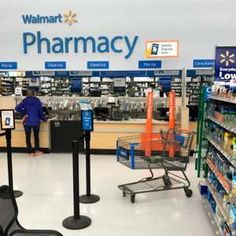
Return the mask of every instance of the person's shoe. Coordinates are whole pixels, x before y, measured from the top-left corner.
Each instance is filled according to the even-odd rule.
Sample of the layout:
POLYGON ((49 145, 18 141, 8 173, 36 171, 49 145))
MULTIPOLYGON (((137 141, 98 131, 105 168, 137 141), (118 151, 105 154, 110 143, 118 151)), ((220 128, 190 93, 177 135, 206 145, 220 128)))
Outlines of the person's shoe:
POLYGON ((39 156, 45 154, 41 151, 36 151, 34 154, 34 156, 39 156))

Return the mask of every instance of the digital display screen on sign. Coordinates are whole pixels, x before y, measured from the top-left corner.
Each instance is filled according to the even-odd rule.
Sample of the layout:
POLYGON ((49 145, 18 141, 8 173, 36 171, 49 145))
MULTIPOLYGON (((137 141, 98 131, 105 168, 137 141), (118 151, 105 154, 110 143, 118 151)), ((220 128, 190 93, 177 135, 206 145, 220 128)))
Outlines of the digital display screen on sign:
POLYGON ((82 129, 85 131, 93 131, 93 111, 91 110, 82 110, 81 113, 82 129))
POLYGON ((1 129, 4 130, 11 129, 15 129, 15 123, 14 114, 14 110, 2 110, 0 111, 1 117, 1 129))

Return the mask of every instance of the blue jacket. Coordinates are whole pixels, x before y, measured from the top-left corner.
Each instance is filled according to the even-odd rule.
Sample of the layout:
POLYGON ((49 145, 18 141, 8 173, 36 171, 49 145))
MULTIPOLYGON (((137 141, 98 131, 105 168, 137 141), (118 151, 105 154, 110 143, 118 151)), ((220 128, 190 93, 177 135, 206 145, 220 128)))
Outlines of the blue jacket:
POLYGON ((43 116, 43 111, 41 102, 37 97, 33 96, 29 96, 24 99, 23 100, 21 103, 16 106, 15 110, 23 115, 27 115, 27 120, 26 118, 25 125, 28 126, 39 126, 40 124, 40 120, 46 121, 46 119, 44 115, 43 116))

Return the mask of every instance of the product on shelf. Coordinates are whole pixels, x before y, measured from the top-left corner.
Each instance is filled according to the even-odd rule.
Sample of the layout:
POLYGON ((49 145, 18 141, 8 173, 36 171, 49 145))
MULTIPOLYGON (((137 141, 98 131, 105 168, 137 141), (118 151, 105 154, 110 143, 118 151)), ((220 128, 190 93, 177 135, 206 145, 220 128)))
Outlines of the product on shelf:
POLYGON ((226 95, 225 91, 222 89, 220 96, 212 95, 210 96, 205 111, 205 121, 204 134, 203 138, 207 140, 208 145, 205 157, 205 164, 203 165, 205 170, 206 180, 208 187, 207 200, 209 205, 212 210, 214 220, 220 229, 220 235, 229 235, 231 236, 236 234, 236 164, 235 159, 236 123, 236 109, 234 100, 226 95))

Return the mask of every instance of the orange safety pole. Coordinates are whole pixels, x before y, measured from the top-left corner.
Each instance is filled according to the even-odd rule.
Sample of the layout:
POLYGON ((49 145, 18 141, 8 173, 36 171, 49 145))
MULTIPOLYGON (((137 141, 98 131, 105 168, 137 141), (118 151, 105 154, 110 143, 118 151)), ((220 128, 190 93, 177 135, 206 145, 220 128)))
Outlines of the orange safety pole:
MULTIPOLYGON (((175 91, 170 91, 169 94, 169 129, 174 129, 175 127, 175 91)), ((174 157, 175 153, 174 142, 173 145, 170 145, 169 150, 169 155, 170 157, 174 157)), ((173 137, 166 137, 169 138, 175 138, 173 137)))
POLYGON ((151 148, 152 134, 153 130, 152 126, 153 110, 153 92, 151 91, 148 92, 147 103, 147 109, 146 126, 145 143, 145 157, 150 157, 151 155, 151 148))
POLYGON ((175 128, 175 91, 170 91, 169 94, 169 129, 171 129, 175 128))

